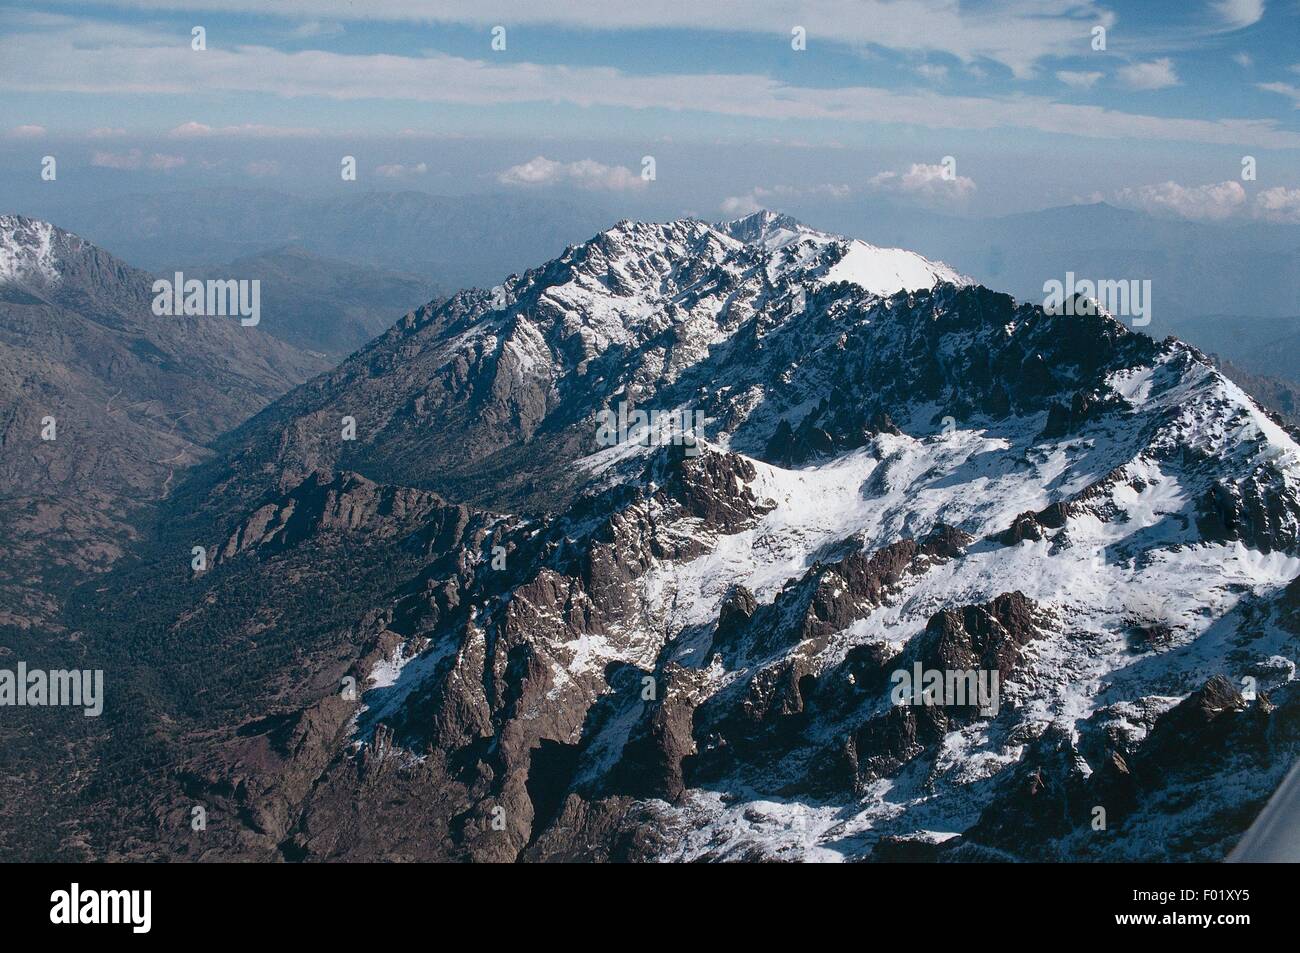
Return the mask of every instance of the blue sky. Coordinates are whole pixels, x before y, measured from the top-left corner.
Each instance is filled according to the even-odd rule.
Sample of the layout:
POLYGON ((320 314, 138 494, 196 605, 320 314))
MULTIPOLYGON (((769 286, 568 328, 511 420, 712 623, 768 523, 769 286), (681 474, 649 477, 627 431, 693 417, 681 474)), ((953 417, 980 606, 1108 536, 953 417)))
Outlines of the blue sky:
POLYGON ((1048 0, 960 3, 950 0, 817 0, 803 4, 770 0, 562 0, 439 0, 56 0, 0 7, 0 168, 17 196, 39 187, 39 159, 54 153, 68 192, 242 184, 305 191, 338 189, 338 156, 356 154, 363 186, 436 191, 555 190, 642 212, 710 214, 807 199, 834 202, 878 197, 959 214, 985 214, 1099 199, 1179 217, 1217 221, 1300 221, 1300 0, 1206 0, 1106 3, 1048 0), (655 155, 657 178, 648 183, 639 175, 643 155, 655 155), (1257 179, 1239 176, 1244 155, 1256 158, 1257 179), (206 29, 206 51, 190 49, 194 26, 206 29), (490 48, 494 26, 505 27, 505 50, 490 48), (806 29, 806 50, 792 50, 793 28, 806 29), (943 156, 954 157, 956 175, 940 175, 943 156), (1096 27, 1105 28, 1105 50, 1093 49, 1096 27))

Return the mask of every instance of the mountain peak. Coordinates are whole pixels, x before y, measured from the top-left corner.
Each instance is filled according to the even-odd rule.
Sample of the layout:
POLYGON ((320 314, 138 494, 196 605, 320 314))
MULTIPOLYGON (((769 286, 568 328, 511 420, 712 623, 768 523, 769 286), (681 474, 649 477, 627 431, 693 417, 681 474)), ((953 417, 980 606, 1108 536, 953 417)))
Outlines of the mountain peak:
MULTIPOLYGON (((901 291, 916 291, 943 283, 959 285, 973 284, 972 280, 943 263, 932 261, 915 252, 904 249, 879 247, 864 241, 817 230, 786 214, 763 209, 742 218, 716 224, 717 230, 747 245, 759 246, 772 253, 806 242, 815 249, 832 248, 822 269, 821 281, 827 284, 842 281, 856 284, 873 294, 888 295, 901 291)), ((804 264, 807 256, 793 255, 794 260, 804 264)))
POLYGON ((29 283, 48 285, 57 283, 60 277, 56 249, 62 234, 56 227, 46 222, 19 215, 0 215, 0 283, 10 284, 29 283))
POLYGON ((770 248, 779 247, 802 235, 814 235, 829 238, 837 237, 816 231, 786 214, 766 209, 762 209, 741 218, 718 223, 716 229, 745 244, 760 244, 770 248))

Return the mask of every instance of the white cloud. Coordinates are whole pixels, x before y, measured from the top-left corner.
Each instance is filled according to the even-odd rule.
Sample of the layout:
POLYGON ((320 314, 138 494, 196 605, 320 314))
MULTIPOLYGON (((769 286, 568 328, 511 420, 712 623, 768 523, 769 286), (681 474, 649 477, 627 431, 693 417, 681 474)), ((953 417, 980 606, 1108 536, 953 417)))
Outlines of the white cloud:
POLYGON ((648 183, 641 176, 624 166, 611 166, 589 159, 566 163, 551 160, 541 155, 527 162, 510 167, 496 177, 501 184, 513 186, 540 186, 569 185, 590 190, 620 191, 644 188, 648 183))
POLYGON ((393 164, 380 165, 374 171, 382 177, 393 178, 401 178, 416 175, 425 175, 429 169, 425 162, 411 165, 393 164))
POLYGON ((752 194, 744 196, 733 196, 725 198, 720 207, 720 211, 725 215, 731 217, 744 217, 765 207, 757 201, 756 196, 752 194))
POLYGON ((872 177, 868 184, 871 189, 884 193, 907 197, 927 204, 942 205, 965 202, 974 192, 977 184, 970 177, 956 175, 946 177, 944 165, 915 163, 905 172, 884 171, 872 177))
POLYGON ((1102 76, 1103 72, 1091 71, 1074 71, 1062 70, 1055 73, 1056 78, 1063 83, 1075 89, 1091 89, 1102 76))
POLYGON ((31 139, 44 137, 47 132, 45 127, 38 125, 20 125, 9 130, 10 137, 21 139, 31 139))
POLYGON ((1288 188, 1279 186, 1262 191, 1255 196, 1254 213, 1256 217, 1270 222, 1293 223, 1300 223, 1300 188, 1288 188))
POLYGON ((1300 109, 1300 87, 1280 82, 1274 83, 1263 83, 1257 84, 1258 88, 1285 96, 1292 100, 1294 108, 1300 109))
POLYGON ((1244 68, 1251 68, 1254 64, 1253 58, 1247 52, 1237 52, 1232 58, 1238 65, 1244 68))
POLYGON ((1251 219, 1276 223, 1300 224, 1300 189, 1278 186, 1260 191, 1251 199, 1242 185, 1233 179, 1217 183, 1186 187, 1173 181, 1121 190, 1112 197, 1116 204, 1160 215, 1169 215, 1196 221, 1220 222, 1232 219, 1251 219))
POLYGON ((321 132, 316 128, 293 127, 281 127, 259 124, 246 124, 234 126, 215 127, 194 121, 189 121, 168 131, 168 136, 175 138, 236 137, 262 138, 318 136, 321 132))
POLYGON ((193 121, 189 121, 171 130, 168 135, 178 138, 185 138, 207 136, 213 134, 213 127, 193 121))
POLYGON ((766 199, 773 198, 780 200, 795 198, 815 197, 825 199, 841 200, 847 198, 852 194, 852 190, 847 184, 823 183, 804 186, 780 185, 769 187, 759 187, 754 190, 755 194, 766 199))
POLYGON ((924 64, 920 64, 915 69, 918 75, 927 80, 934 82, 938 82, 945 81, 948 76, 948 68, 942 65, 924 64))
POLYGON ((98 167, 123 170, 128 169, 139 169, 142 163, 142 153, 138 150, 133 150, 132 153, 124 155, 98 151, 93 154, 91 160, 91 165, 98 167))
POLYGON ((1246 191, 1239 182, 1228 180, 1220 183, 1197 186, 1184 186, 1172 181, 1121 190, 1116 196, 1117 204, 1158 214, 1173 215, 1181 218, 1204 221, 1221 221, 1239 214, 1246 208, 1247 198, 1246 191))
POLYGON ((275 160, 254 160, 247 163, 243 170, 250 176, 258 178, 275 176, 279 174, 281 169, 280 163, 275 160))
POLYGON ((747 194, 727 197, 719 207, 725 215, 743 216, 764 208, 779 208, 790 201, 811 198, 842 200, 853 195, 853 188, 844 184, 823 183, 805 186, 779 185, 769 187, 757 186, 747 194))
POLYGON ((122 128, 112 127, 98 127, 91 130, 87 133, 87 138, 96 139, 114 138, 126 135, 126 130, 122 128))
POLYGON ((91 166, 120 170, 135 170, 145 168, 155 171, 167 172, 185 165, 187 160, 183 156, 154 153, 146 157, 138 148, 125 153, 114 153, 102 151, 94 152, 91 159, 91 166))
POLYGON ((339 36, 345 32, 341 23, 317 21, 305 21, 293 29, 290 35, 295 38, 302 39, 339 36))
POLYGON ((1265 6, 1263 0, 1216 0, 1212 5, 1216 12, 1230 29, 1239 29, 1252 25, 1257 22, 1263 17, 1265 6))
POLYGON ((1165 57, 1150 62, 1131 64, 1120 68, 1118 73, 1122 81, 1132 89, 1141 90, 1157 90, 1179 85, 1179 81, 1170 58, 1165 57))
POLYGON ((160 154, 155 153, 150 156, 146 163, 148 168, 153 170, 166 172, 185 165, 187 160, 183 156, 160 154))

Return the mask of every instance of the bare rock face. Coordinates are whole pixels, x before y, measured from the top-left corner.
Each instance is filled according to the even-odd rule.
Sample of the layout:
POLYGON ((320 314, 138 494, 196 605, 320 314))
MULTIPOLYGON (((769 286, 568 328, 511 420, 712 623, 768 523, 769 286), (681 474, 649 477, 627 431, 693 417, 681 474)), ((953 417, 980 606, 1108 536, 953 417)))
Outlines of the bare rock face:
POLYGON ((1060 403, 1053 402, 1049 407, 1047 421, 1041 436, 1047 439, 1060 438, 1077 431, 1088 422, 1099 420, 1108 413, 1122 409, 1123 402, 1110 395, 1080 390, 1073 393, 1068 407, 1060 403))
POLYGON ((1065 526, 1070 517, 1086 510, 1080 503, 1068 501, 1059 501, 1037 512, 1029 511, 1019 514, 1008 528, 997 537, 998 541, 1007 546, 1013 546, 1025 540, 1041 540, 1047 535, 1047 531, 1059 529, 1065 526))
POLYGON ((927 668, 946 670, 984 669, 997 671, 1003 680, 1011 678, 1020 659, 1021 648, 1044 633, 1036 623, 1034 605, 1020 591, 1001 595, 990 604, 945 610, 932 617, 916 648, 917 656, 927 668))
POLYGON ((1198 528, 1206 538, 1219 541, 1238 540, 1253 548, 1266 553, 1278 550, 1292 552, 1300 541, 1300 506, 1274 473, 1262 469, 1241 482, 1217 481, 1206 491, 1198 502, 1198 528))
POLYGON ((1280 598, 1280 622, 1291 632, 1300 634, 1300 577, 1296 577, 1286 588, 1280 598))
POLYGON ((381 538, 394 526, 418 520, 441 524, 432 527, 434 536, 459 537, 468 522, 470 511, 466 508, 447 505, 437 494, 405 488, 381 486, 355 473, 331 474, 317 470, 272 502, 264 504, 228 539, 221 551, 223 559, 252 550, 288 548, 321 533, 363 533, 381 538))
POLYGON ((759 501, 748 484, 755 479, 756 473, 753 464, 739 455, 712 452, 691 456, 687 447, 671 447, 665 459, 667 473, 654 475, 664 481, 656 496, 657 502, 677 504, 683 513, 697 519, 718 532, 729 534, 749 526, 760 516, 772 510, 773 504, 769 501, 759 501))
POLYGON ((680 800, 685 792, 683 761, 697 752, 692 728, 694 711, 701 697, 702 681, 696 673, 671 663, 652 682, 656 697, 646 703, 644 712, 623 748, 616 779, 613 783, 616 788, 639 798, 660 799, 671 802, 680 800))

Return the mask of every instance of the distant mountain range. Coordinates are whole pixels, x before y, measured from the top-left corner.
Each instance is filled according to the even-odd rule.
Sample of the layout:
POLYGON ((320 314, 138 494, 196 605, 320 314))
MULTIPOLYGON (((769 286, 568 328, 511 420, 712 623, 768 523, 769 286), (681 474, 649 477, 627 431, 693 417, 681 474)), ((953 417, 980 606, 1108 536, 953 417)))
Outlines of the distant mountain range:
POLYGON ((416 309, 332 370, 309 380, 211 443, 211 455, 174 480, 131 556, 72 594, 62 618, 81 656, 113 674, 109 706, 79 750, 87 767, 41 804, 30 803, 31 775, 11 766, 4 798, 6 846, 17 855, 201 860, 912 859, 1221 860, 1300 753, 1300 445, 1197 348, 1138 334, 1108 314, 1057 316, 987 288, 932 258, 817 231, 765 212, 735 222, 621 222, 517 275, 416 309), (932 672, 993 688, 967 697, 919 690, 932 672), (192 569, 194 546, 203 546, 210 568, 192 569))
POLYGON ((86 204, 42 208, 38 212, 146 270, 164 272, 179 264, 216 265, 292 246, 326 257, 413 275, 446 292, 476 285, 491 286, 509 274, 559 253, 567 243, 589 236, 609 220, 601 209, 538 196, 519 195, 435 196, 420 192, 369 192, 329 198, 305 198, 268 190, 209 189, 132 195, 86 204))
POLYGON ((1296 313, 1286 317, 1267 317, 1236 315, 1214 315, 1180 322, 1180 335, 1194 342, 1204 350, 1219 355, 1259 376, 1276 378, 1294 385, 1300 385, 1300 309, 1297 302, 1296 313))

